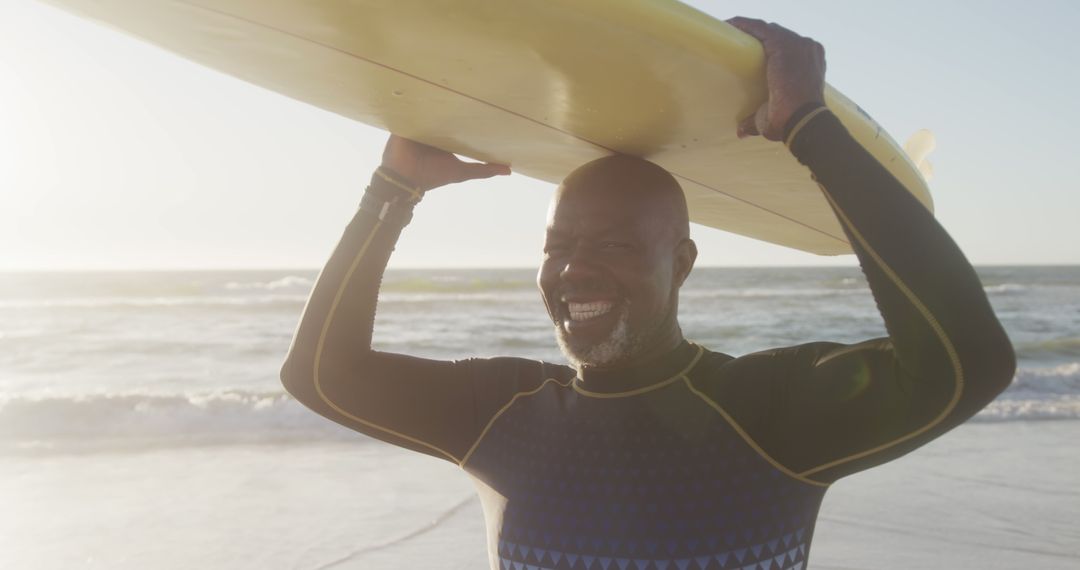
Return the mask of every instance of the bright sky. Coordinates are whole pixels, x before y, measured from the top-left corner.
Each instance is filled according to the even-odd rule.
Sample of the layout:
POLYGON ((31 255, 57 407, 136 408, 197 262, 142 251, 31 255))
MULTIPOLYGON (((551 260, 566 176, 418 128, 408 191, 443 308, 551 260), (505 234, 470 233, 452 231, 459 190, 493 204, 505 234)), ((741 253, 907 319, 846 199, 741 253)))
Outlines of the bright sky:
MULTIPOLYGON (((357 204, 370 173, 377 164, 387 134, 206 69, 129 38, 31 0, 0 0, 0 269, 175 268, 317 268, 325 261, 357 204)), ((775 20, 826 45, 829 82, 861 105, 900 142, 922 127, 933 130, 937 138, 932 185, 938 218, 976 264, 1080 263, 1080 162, 1077 151, 1080 43, 1074 41, 1080 20, 1080 1, 944 3, 939 0, 802 2, 749 0, 691 3, 721 19, 739 14, 775 20)), ((552 186, 518 176, 439 190, 425 198, 395 252, 391 267, 534 266, 538 261, 545 208, 552 186)), ((701 265, 781 265, 852 264, 853 257, 823 258, 695 226, 701 265)))

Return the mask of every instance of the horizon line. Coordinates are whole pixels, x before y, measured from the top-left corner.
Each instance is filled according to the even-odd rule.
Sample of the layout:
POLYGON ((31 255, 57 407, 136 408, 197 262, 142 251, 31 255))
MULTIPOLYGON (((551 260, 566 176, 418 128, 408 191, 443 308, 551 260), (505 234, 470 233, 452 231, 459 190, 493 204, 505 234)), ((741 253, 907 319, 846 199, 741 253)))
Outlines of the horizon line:
MULTIPOLYGON (((284 272, 288 271, 315 272, 322 271, 322 267, 223 267, 99 267, 81 268, 77 267, 59 268, 0 268, 0 274, 49 273, 112 273, 135 272, 157 273, 174 272, 211 272, 220 271, 243 272, 284 272)), ((843 268, 860 268, 858 263, 848 264, 804 265, 795 264, 747 265, 696 265, 694 269, 816 269, 843 268)), ((538 270, 538 266, 418 266, 414 267, 388 267, 385 271, 457 271, 504 270, 509 271, 538 270)), ((1080 267, 1080 262, 1072 263, 975 263, 971 265, 976 268, 1049 268, 1080 267)))

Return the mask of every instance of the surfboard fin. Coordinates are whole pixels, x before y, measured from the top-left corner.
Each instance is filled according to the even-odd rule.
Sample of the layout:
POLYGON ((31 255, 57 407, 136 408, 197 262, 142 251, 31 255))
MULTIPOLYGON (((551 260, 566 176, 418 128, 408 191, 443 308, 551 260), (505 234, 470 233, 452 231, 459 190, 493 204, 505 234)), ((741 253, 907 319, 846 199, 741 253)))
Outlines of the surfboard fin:
POLYGON ((904 151, 915 165, 925 181, 929 182, 933 176, 933 169, 931 164, 927 159, 928 155, 936 148, 936 139, 932 131, 925 129, 920 129, 910 136, 903 146, 904 151))

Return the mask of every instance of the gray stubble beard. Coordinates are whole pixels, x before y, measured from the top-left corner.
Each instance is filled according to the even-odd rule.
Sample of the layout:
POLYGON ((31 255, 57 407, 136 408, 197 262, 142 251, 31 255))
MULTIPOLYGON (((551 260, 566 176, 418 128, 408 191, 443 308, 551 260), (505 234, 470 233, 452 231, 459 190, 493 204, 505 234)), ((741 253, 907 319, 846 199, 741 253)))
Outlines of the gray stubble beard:
POLYGON ((579 369, 583 366, 600 367, 609 366, 626 359, 640 351, 645 345, 645 334, 631 332, 629 325, 629 311, 627 305, 619 305, 620 314, 615 326, 607 338, 600 342, 589 346, 579 347, 573 345, 561 323, 556 323, 556 339, 561 351, 570 363, 579 369))

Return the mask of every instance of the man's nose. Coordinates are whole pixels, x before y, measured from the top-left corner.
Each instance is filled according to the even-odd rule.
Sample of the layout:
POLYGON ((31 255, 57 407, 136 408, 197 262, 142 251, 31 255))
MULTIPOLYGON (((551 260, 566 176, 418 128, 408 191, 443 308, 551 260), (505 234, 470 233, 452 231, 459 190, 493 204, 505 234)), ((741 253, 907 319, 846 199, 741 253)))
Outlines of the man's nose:
POLYGON ((586 285, 596 280, 600 273, 600 269, 585 248, 576 247, 567 258, 563 267, 560 272, 560 277, 563 282, 573 285, 586 285))

